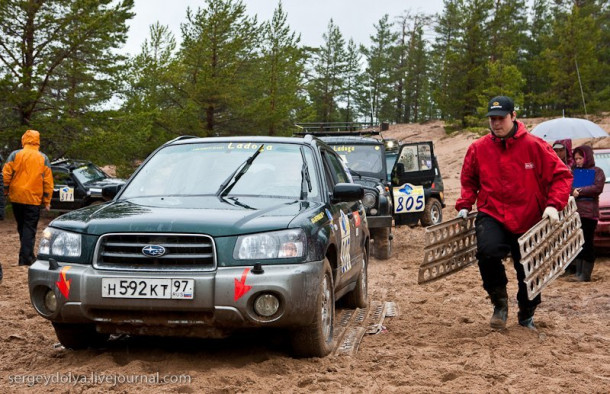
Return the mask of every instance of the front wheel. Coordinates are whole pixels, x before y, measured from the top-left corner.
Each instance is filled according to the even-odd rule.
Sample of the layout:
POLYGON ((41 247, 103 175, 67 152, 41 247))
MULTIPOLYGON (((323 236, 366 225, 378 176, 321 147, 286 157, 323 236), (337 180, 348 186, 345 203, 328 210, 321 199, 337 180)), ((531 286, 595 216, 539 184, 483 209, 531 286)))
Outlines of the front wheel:
POLYGON ((392 240, 391 227, 387 227, 385 228, 378 228, 374 230, 373 241, 373 254, 377 259, 384 260, 391 258, 392 248, 392 240))
POLYGON ((327 355, 332 351, 333 341, 334 316, 335 308, 334 287, 332 274, 329 261, 325 258, 322 278, 319 284, 316 300, 316 307, 314 319, 310 324, 303 328, 296 331, 292 337, 292 344, 295 355, 302 357, 323 357, 327 355))
POLYGON ((442 221, 442 206, 439 200, 435 198, 430 198, 426 203, 423 215, 421 219, 422 226, 426 227, 428 226, 440 224, 442 221))

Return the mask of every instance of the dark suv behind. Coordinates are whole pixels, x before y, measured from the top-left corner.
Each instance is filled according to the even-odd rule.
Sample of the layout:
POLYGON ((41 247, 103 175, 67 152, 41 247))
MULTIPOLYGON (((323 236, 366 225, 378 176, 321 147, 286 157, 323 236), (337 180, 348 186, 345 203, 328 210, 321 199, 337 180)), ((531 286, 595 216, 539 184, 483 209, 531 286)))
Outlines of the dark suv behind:
POLYGON ((59 211, 67 211, 84 207, 90 205, 104 202, 102 195, 102 187, 109 185, 124 185, 126 180, 111 177, 96 165, 88 161, 67 159, 62 159, 51 162, 51 166, 54 182, 54 189, 51 204, 51 209, 59 211))
POLYGON ((349 132, 333 133, 335 136, 325 136, 319 137, 333 148, 346 164, 354 181, 364 187, 365 192, 363 202, 366 209, 367 219, 372 241, 372 254, 379 259, 387 259, 391 257, 393 236, 392 231, 393 220, 392 215, 392 206, 386 174, 387 175, 384 142, 374 138, 362 136, 351 136, 349 132))
POLYGON ((392 190, 393 212, 396 225, 403 225, 416 226, 419 222, 425 227, 442 223, 442 210, 445 206, 443 181, 437 159, 435 155, 432 140, 422 142, 406 143, 400 144, 398 150, 392 153, 394 163, 390 175, 392 190))

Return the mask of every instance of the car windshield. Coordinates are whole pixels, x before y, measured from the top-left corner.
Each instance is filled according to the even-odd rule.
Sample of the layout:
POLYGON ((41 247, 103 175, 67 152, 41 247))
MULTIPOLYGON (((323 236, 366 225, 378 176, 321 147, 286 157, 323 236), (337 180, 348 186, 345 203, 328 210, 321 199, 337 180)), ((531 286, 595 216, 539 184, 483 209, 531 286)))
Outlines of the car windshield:
POLYGON ((100 169, 96 166, 90 163, 77 168, 73 172, 74 176, 83 184, 100 180, 107 178, 106 174, 100 169))
POLYGON ((606 183, 610 183, 610 152, 594 152, 595 164, 603 170, 606 175, 606 183))
POLYGON ((214 142, 168 146, 158 151, 150 160, 145 163, 126 188, 121 199, 163 196, 218 196, 222 198, 229 196, 261 196, 300 199, 305 188, 305 198, 315 198, 320 196, 312 149, 298 144, 267 142, 214 142), (305 158, 308 171, 303 171, 303 156, 305 158), (310 191, 307 176, 312 186, 310 191), (261 154, 254 155, 259 149, 261 154))
POLYGON ((354 170, 360 173, 380 174, 383 170, 383 157, 384 149, 382 145, 338 144, 331 144, 331 146, 343 160, 347 165, 350 170, 354 170))

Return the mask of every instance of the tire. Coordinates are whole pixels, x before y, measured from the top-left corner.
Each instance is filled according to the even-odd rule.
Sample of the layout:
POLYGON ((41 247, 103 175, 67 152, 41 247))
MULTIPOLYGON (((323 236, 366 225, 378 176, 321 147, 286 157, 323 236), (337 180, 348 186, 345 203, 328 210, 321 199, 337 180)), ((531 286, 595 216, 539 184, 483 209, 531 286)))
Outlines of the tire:
POLYGON ((366 308, 368 305, 368 254, 366 250, 363 256, 362 266, 360 272, 358 276, 357 283, 355 289, 345 295, 344 298, 345 306, 349 308, 366 308))
POLYGON ((60 343, 66 348, 75 350, 84 349, 90 347, 94 347, 94 348, 103 346, 109 337, 107 334, 101 334, 97 332, 94 325, 90 324, 80 324, 58 323, 53 322, 53 326, 57 337, 60 343))
POLYGON ((318 287, 318 293, 316 299, 316 309, 314 319, 310 324, 303 328, 296 331, 292 337, 292 346, 295 355, 299 357, 323 357, 329 354, 333 348, 333 336, 335 305, 333 277, 328 259, 325 258, 324 263, 323 274, 318 287))
POLYGON ((442 222, 442 206, 439 200, 435 198, 430 198, 427 202, 424 211, 423 215, 421 218, 421 222, 422 226, 426 227, 439 224, 442 222))
POLYGON ((391 230, 390 226, 385 228, 381 228, 375 229, 373 240, 373 255, 378 259, 382 260, 386 260, 390 258, 392 253, 392 241, 391 230))

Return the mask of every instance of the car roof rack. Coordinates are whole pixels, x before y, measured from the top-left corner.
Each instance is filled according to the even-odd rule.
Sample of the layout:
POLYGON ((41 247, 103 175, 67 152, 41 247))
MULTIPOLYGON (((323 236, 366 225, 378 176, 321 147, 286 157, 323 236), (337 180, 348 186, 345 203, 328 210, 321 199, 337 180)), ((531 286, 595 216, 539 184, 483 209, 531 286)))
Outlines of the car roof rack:
POLYGON ((305 135, 310 134, 317 137, 322 136, 363 136, 380 135, 379 126, 375 124, 367 122, 304 122, 300 123, 295 123, 295 126, 301 130, 297 132, 293 135, 305 135))
POLYGON ((190 135, 182 135, 168 141, 164 144, 162 145, 166 145, 171 144, 178 141, 188 139, 199 138, 201 137, 190 135))

